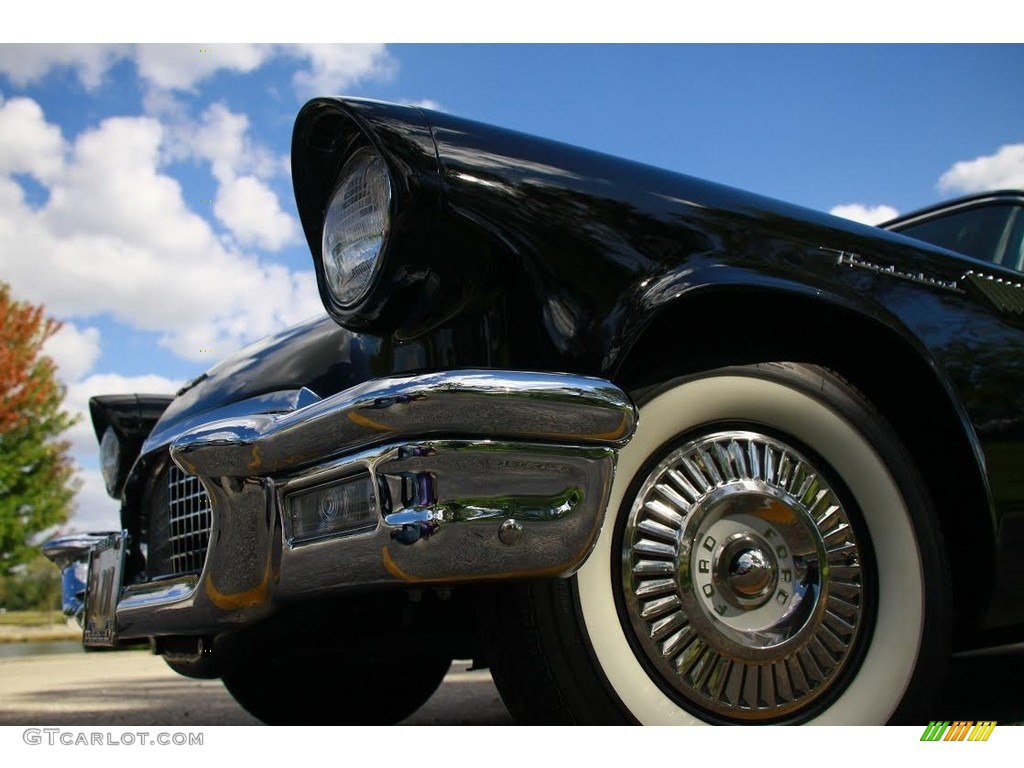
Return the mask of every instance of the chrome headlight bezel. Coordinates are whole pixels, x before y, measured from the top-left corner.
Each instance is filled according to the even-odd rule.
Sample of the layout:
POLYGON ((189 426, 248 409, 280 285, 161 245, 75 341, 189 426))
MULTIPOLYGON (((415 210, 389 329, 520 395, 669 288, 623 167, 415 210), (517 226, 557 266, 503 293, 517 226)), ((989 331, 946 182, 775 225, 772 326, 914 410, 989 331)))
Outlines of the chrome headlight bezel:
POLYGON ((347 308, 357 305, 369 294, 379 274, 392 223, 394 195, 391 175, 385 158, 373 147, 365 145, 354 150, 343 165, 337 185, 331 195, 325 210, 321 238, 321 258, 326 285, 334 302, 340 307, 347 308))

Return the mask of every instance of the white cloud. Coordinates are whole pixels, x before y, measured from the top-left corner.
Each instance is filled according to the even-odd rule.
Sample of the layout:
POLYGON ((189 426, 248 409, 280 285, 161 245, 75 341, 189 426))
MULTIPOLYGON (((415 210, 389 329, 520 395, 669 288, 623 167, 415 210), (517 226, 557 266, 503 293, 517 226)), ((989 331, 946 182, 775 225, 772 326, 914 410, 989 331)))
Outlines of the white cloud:
POLYGON ((210 162, 213 175, 219 180, 223 180, 246 174, 253 174, 265 178, 290 173, 290 158, 288 154, 276 155, 267 148, 253 141, 249 134, 250 121, 246 114, 232 112, 222 103, 214 103, 206 109, 199 124, 173 127, 179 134, 176 139, 188 141, 188 154, 210 162))
POLYGON ((370 78, 389 79, 398 67, 382 44, 296 44, 287 46, 243 43, 221 44, 182 44, 149 43, 135 45, 78 44, 0 44, 0 71, 21 87, 37 82, 54 70, 69 68, 88 89, 99 87, 111 66, 123 59, 133 59, 140 78, 149 88, 148 104, 161 103, 160 92, 191 91, 212 75, 224 71, 240 74, 252 73, 274 58, 285 55, 300 61, 306 68, 294 73, 293 84, 300 96, 329 95, 343 91, 360 81, 370 78))
POLYGON ((273 52, 271 46, 260 44, 218 44, 214 45, 178 44, 139 44, 134 51, 139 74, 142 78, 156 87, 168 90, 188 90, 204 79, 221 70, 246 73, 256 70, 263 65, 273 52))
POLYGON ((14 98, 5 102, 0 99, 0 175, 11 173, 28 173, 43 182, 55 179, 59 174, 63 164, 64 143, 58 127, 46 123, 42 108, 30 98, 14 98))
POLYGON ((956 163, 940 177, 938 184, 939 189, 944 192, 970 193, 1007 188, 1024 188, 1024 143, 1009 145, 1004 145, 994 154, 956 163))
POLYGON ((0 48, 0 73, 6 74, 16 85, 23 87, 38 81, 54 70, 70 69, 87 88, 94 89, 100 85, 109 69, 121 59, 134 59, 140 78, 151 86, 165 90, 189 90, 204 79, 221 70, 247 73, 259 68, 274 52, 273 46, 253 44, 225 44, 206 46, 195 44, 149 44, 127 45, 87 44, 2 44, 0 48))
POLYGON ((115 62, 131 53, 131 47, 123 45, 87 44, 1 44, 0 49, 0 73, 6 74, 16 86, 23 87, 37 81, 56 69, 67 68, 74 72, 82 84, 91 90, 100 85, 107 71, 115 62))
POLYGON ((78 466, 76 474, 81 483, 75 499, 74 509, 68 525, 64 529, 65 533, 78 532, 96 532, 115 531, 120 529, 120 502, 108 496, 102 474, 98 469, 88 469, 78 466))
POLYGON ((224 104, 214 103, 206 109, 198 126, 189 126, 188 133, 189 148, 191 153, 210 162, 214 176, 220 178, 234 176, 245 169, 245 163, 248 156, 246 136, 250 122, 245 114, 231 112, 224 104))
POLYGON ((351 44, 345 45, 304 43, 289 47, 294 56, 309 61, 309 69, 297 72, 292 79, 298 95, 305 97, 335 95, 342 93, 359 81, 371 78, 388 79, 394 75, 397 65, 382 44, 351 44))
POLYGON ((220 312, 205 323, 191 323, 166 334, 160 339, 160 344, 184 359, 209 362, 210 353, 199 353, 203 349, 213 349, 215 357, 220 357, 236 350, 245 344, 312 317, 324 314, 313 271, 293 272, 279 265, 268 265, 248 274, 240 273, 233 278, 239 285, 228 286, 226 281, 232 279, 230 274, 217 274, 218 279, 225 281, 225 294, 237 294, 241 299, 227 310, 220 312))
POLYGON ((277 250, 296 239, 297 228, 293 218, 281 210, 277 197, 269 188, 253 176, 244 176, 224 181, 219 187, 214 208, 215 215, 238 239, 243 245, 257 245, 268 250, 277 250))
MULTIPOLYGON (((160 171, 161 146, 167 135, 160 122, 150 117, 116 117, 80 134, 69 149, 61 175, 49 185, 49 201, 37 211, 25 205, 17 185, 0 173, 0 272, 28 300, 45 303, 50 311, 60 317, 88 316, 106 311, 133 328, 162 332, 165 345, 189 360, 209 360, 201 349, 215 348, 223 355, 261 336, 322 311, 312 271, 293 272, 280 265, 263 262, 221 239, 209 223, 186 205, 178 181, 160 171)), ((238 195, 239 202, 224 215, 235 217, 239 239, 273 245, 282 242, 287 225, 274 199, 260 193, 260 184, 251 184, 238 195), (260 225, 245 217, 254 210, 266 219, 260 225)), ((52 147, 31 150, 46 158, 52 147)))
POLYGON ((149 241, 162 219, 175 218, 175 229, 160 233, 171 238, 174 248, 196 247, 206 236, 202 217, 188 213, 182 200, 180 185, 175 179, 158 171, 159 149, 163 136, 163 128, 156 119, 144 117, 113 117, 105 120, 99 126, 80 135, 74 144, 73 157, 60 181, 51 188, 51 202, 42 213, 44 222, 56 230, 84 235, 109 235, 131 243, 149 241))
POLYGON ((97 373, 89 376, 73 385, 69 390, 69 400, 73 395, 80 398, 81 403, 87 403, 89 397, 102 394, 140 393, 147 394, 172 394, 178 390, 184 382, 156 374, 147 374, 130 376, 114 373, 97 373))
POLYGON ((79 329, 73 322, 64 322, 62 328, 44 344, 43 353, 51 358, 57 367, 57 376, 66 385, 76 382, 93 368, 101 353, 100 338, 100 331, 94 327, 79 329))
POLYGON ((266 149, 255 144, 248 136, 249 121, 246 115, 232 112, 220 103, 209 106, 199 125, 189 132, 188 152, 211 163, 212 174, 218 181, 214 214, 242 245, 256 245, 269 250, 276 250, 297 240, 298 227, 294 218, 283 211, 276 195, 258 176, 271 177, 278 174, 286 164, 266 149))
POLYGON ((886 205, 869 206, 857 203, 834 206, 829 212, 833 215, 870 225, 882 223, 898 216, 898 211, 893 207, 886 205))

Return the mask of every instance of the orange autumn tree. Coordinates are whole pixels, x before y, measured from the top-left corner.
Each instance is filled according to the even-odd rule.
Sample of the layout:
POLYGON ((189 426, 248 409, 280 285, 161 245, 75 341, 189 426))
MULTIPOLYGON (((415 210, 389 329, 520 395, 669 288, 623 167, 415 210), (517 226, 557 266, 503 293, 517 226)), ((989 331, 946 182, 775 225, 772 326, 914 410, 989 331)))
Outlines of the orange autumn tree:
POLYGON ((59 330, 61 324, 46 316, 43 307, 12 299, 8 284, 0 283, 0 576, 38 553, 36 534, 67 521, 76 488, 73 465, 68 453, 69 444, 59 438, 75 421, 62 409, 63 389, 55 377, 55 365, 42 352, 43 344, 59 330))

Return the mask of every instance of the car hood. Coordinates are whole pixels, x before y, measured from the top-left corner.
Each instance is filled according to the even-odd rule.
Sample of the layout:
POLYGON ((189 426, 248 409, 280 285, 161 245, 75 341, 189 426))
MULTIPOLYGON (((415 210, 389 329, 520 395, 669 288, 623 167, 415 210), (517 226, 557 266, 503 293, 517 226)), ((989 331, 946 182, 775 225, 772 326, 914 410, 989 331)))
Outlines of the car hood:
POLYGON ((371 378, 370 361, 379 348, 379 339, 348 331, 324 315, 309 320, 261 340, 231 355, 183 387, 165 411, 145 444, 144 453, 167 443, 183 430, 220 415, 207 415, 236 403, 256 399, 254 411, 263 400, 267 411, 282 410, 282 404, 289 401, 281 394, 306 388, 321 399, 371 378))

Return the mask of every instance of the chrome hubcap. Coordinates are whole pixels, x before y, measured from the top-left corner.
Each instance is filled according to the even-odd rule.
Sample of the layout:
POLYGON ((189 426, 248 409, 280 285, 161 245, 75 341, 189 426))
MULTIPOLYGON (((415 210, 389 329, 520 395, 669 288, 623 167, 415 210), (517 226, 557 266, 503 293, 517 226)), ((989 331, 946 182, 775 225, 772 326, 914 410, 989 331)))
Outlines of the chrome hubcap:
POLYGON ((748 431, 722 431, 696 439, 671 452, 646 478, 631 508, 623 536, 621 584, 630 627, 636 643, 653 673, 691 704, 719 716, 745 722, 774 719, 799 712, 828 691, 844 669, 860 634, 864 597, 860 549, 844 507, 820 471, 796 449, 772 437, 748 431))

